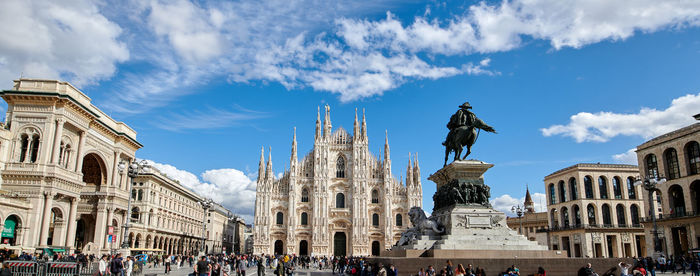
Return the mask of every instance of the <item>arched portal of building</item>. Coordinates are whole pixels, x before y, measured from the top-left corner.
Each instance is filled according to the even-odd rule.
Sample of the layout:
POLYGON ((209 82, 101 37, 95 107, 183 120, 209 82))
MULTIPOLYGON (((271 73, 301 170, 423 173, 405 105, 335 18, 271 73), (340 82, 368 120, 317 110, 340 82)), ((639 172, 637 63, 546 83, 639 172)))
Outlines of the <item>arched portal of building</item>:
POLYGON ((299 254, 300 256, 304 256, 308 255, 308 242, 305 240, 301 240, 299 246, 299 254))
POLYGON ((284 245, 283 241, 279 240, 276 240, 274 243, 274 254, 276 255, 283 254, 284 252, 284 245))
POLYGON ((346 249, 347 241, 346 234, 343 232, 336 232, 334 235, 333 244, 334 252, 334 256, 346 256, 347 252, 346 249))
POLYGON ((86 155, 83 159, 82 169, 83 177, 83 182, 89 185, 101 186, 104 183, 106 183, 106 168, 100 157, 96 153, 91 153, 86 155))
POLYGON ((20 244, 18 235, 20 234, 21 224, 21 219, 15 215, 11 215, 6 218, 4 222, 4 226, 2 230, 1 240, 2 244, 16 245, 20 244))
POLYGON ((378 241, 373 241, 371 247, 371 252, 372 256, 379 256, 380 254, 380 242, 378 241))

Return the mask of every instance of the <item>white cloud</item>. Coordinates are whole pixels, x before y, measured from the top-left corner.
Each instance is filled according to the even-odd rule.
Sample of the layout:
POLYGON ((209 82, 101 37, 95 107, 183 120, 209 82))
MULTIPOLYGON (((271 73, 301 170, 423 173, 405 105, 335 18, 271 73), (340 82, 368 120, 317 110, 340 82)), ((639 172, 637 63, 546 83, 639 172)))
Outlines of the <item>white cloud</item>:
POLYGON ((171 178, 178 181, 184 186, 205 197, 210 198, 219 203, 236 214, 240 215, 249 224, 253 223, 255 201, 256 183, 252 178, 239 170, 229 168, 210 170, 205 171, 201 176, 201 180, 195 175, 185 170, 179 169, 171 165, 154 162, 149 160, 148 163, 161 172, 171 178))
POLYGON ((245 109, 238 106, 235 106, 227 110, 209 107, 201 110, 189 110, 174 114, 168 114, 156 121, 153 126, 163 129, 173 131, 199 129, 205 129, 224 128, 240 124, 243 122, 259 118, 268 117, 267 113, 245 109))
POLYGON ((91 84, 110 77, 115 73, 117 64, 129 59, 129 52, 124 42, 119 40, 122 30, 119 26, 102 15, 95 4, 88 0, 54 1, 28 0, 6 0, 0 2, 0 40, 0 81, 5 85, 11 80, 19 77, 22 72, 25 77, 44 78, 58 78, 71 81, 76 85, 91 84))
MULTIPOLYGON (((516 216, 511 210, 512 207, 518 205, 523 206, 525 199, 524 195, 522 198, 517 199, 508 194, 504 194, 500 196, 492 199, 491 198, 490 202, 494 209, 505 213, 508 217, 516 216)), ((532 198, 536 212, 542 212, 546 211, 546 199, 545 194, 541 193, 531 193, 532 198)))
POLYGON ((700 94, 694 95, 690 94, 672 100, 671 105, 663 110, 643 107, 637 114, 623 114, 611 112, 601 112, 595 113, 581 112, 570 117, 570 122, 566 125, 555 125, 541 129, 542 134, 546 136, 561 135, 574 138, 579 143, 588 141, 601 142, 606 142, 619 135, 632 136, 638 136, 648 139, 694 123, 695 119, 691 116, 698 113, 698 106, 700 106, 700 94))
POLYGON ((637 149, 633 148, 626 152, 618 154, 613 155, 612 157, 616 162, 624 164, 628 164, 637 165, 638 163, 637 155, 635 151, 637 149))

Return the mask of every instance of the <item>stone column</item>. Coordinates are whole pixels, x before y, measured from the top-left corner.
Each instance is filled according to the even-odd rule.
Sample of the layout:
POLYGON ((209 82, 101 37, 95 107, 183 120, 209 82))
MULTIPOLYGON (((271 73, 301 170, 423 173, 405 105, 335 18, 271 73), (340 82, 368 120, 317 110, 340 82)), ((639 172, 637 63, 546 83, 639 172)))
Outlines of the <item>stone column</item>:
MULTIPOLYGON (((114 213, 114 207, 108 207, 107 210, 108 214, 107 215, 107 226, 113 226, 113 222, 112 224, 114 213)), ((105 238, 104 248, 110 248, 108 239, 105 238)), ((106 232, 105 235, 107 234, 106 232)))
POLYGON ((62 135, 64 123, 64 121, 62 118, 58 118, 57 120, 56 118, 56 128, 54 140, 53 145, 53 152, 51 162, 53 164, 57 164, 59 160, 60 148, 60 143, 62 135))
POLYGON ((78 202, 77 198, 71 198, 70 203, 70 210, 67 222, 68 226, 67 234, 65 238, 66 243, 65 241, 64 245, 72 248, 73 247, 75 242, 76 226, 77 222, 76 218, 77 214, 77 206, 78 202))
POLYGON ((118 170, 118 165, 120 160, 119 158, 121 154, 121 150, 119 149, 118 148, 115 152, 114 160, 113 165, 112 177, 111 182, 111 186, 117 186, 117 179, 119 179, 119 177, 117 177, 119 173, 118 170))
POLYGON ((103 245, 105 244, 106 235, 107 215, 107 209, 104 202, 101 201, 104 199, 101 199, 97 209, 96 222, 94 236, 94 241, 96 245, 101 247, 101 249, 104 249, 103 245))
POLYGON ((81 130, 80 134, 76 159, 76 165, 74 171, 79 173, 82 169, 83 156, 85 140, 86 132, 81 130))
POLYGON ((40 233, 40 245, 47 245, 49 228, 50 224, 52 206, 54 193, 44 192, 45 199, 44 204, 43 216, 40 233))

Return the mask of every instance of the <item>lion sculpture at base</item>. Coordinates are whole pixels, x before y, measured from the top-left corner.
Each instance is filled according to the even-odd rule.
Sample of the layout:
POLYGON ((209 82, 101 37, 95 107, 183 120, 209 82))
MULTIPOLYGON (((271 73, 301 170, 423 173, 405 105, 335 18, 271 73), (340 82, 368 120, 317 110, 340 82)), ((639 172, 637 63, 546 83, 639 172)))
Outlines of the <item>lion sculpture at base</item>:
POLYGON ((408 229, 404 232, 399 240, 396 245, 401 246, 406 245, 415 240, 418 236, 423 235, 427 235, 432 236, 441 234, 445 232, 445 228, 432 218, 428 218, 423 210, 419 207, 413 206, 408 213, 408 215, 413 227, 408 229))

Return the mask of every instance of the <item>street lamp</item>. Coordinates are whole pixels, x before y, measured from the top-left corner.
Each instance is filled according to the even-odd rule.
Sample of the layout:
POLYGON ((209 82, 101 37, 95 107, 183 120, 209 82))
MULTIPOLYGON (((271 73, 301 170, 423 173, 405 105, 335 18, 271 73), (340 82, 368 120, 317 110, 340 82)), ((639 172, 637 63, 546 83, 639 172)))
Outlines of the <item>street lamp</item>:
POLYGON ((519 219, 520 225, 520 233, 523 234, 524 234, 522 224, 522 217, 524 213, 524 211, 521 205, 516 205, 518 206, 512 206, 511 211, 517 215, 519 219))
MULTIPOLYGON (((133 193, 133 187, 132 180, 139 175, 150 171, 150 166, 145 159, 139 162, 135 161, 129 164, 127 173, 128 177, 129 190, 127 212, 127 219, 124 225, 124 229, 123 241, 120 247, 127 250, 130 246, 128 238, 131 216, 131 201, 133 193)), ((118 169, 120 174, 124 172, 125 169, 127 169, 127 162, 121 160, 118 165, 118 169)))
POLYGON ((660 192, 660 189, 657 188, 657 186, 666 182, 666 179, 662 176, 654 175, 650 175, 642 179, 638 177, 634 184, 636 186, 642 185, 642 187, 648 191, 650 216, 652 217, 653 226, 654 244, 654 250, 656 254, 660 254, 662 250, 658 235, 657 225, 656 220, 655 209, 653 206, 653 200, 654 202, 653 193, 656 192, 660 192))
POLYGON ((199 202, 201 206, 202 206, 204 210, 203 225, 202 238, 202 242, 200 248, 200 256, 205 255, 205 235, 206 231, 207 215, 207 211, 212 207, 213 203, 212 199, 207 199, 199 202))

